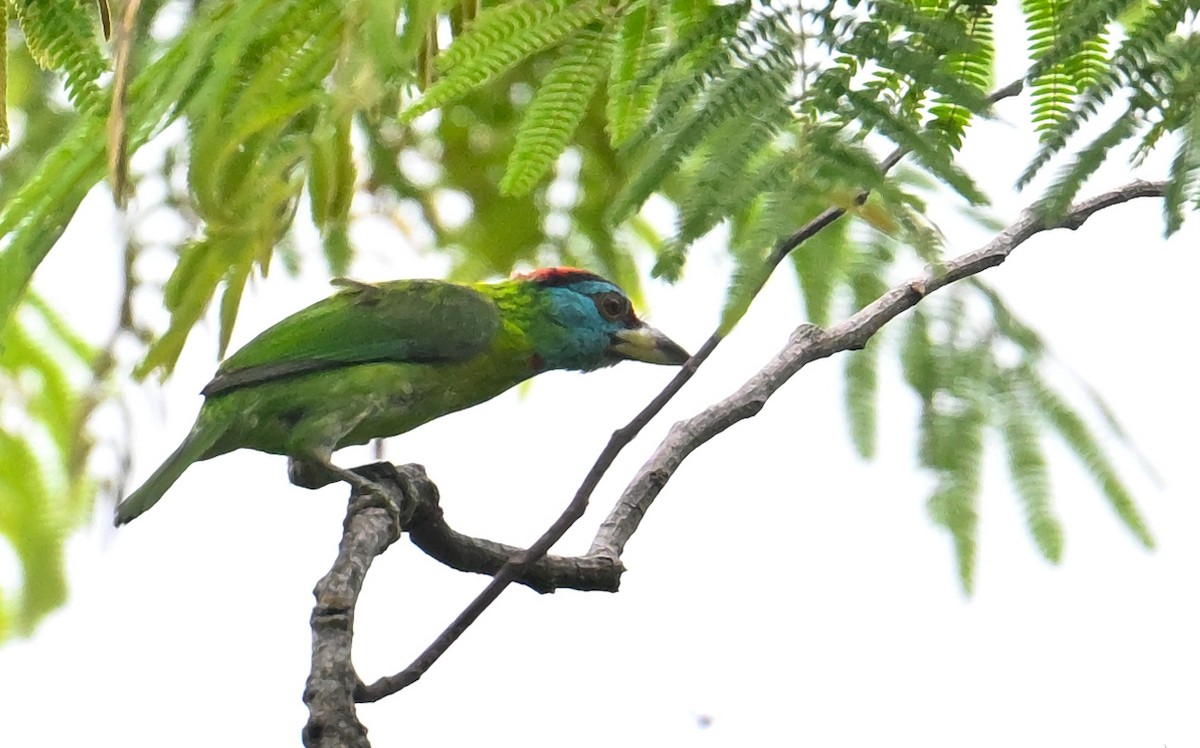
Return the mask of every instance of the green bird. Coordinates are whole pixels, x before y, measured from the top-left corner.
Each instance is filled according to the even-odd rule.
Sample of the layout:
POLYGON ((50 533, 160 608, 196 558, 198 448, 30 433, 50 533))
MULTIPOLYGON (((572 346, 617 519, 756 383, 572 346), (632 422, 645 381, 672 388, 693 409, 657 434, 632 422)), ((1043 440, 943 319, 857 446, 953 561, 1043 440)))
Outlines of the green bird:
POLYGON ((117 506, 115 524, 125 524, 153 506, 192 463, 244 448, 288 456, 292 483, 315 488, 337 479, 369 489, 369 481, 330 462, 335 449, 404 433, 431 420, 480 403, 543 371, 558 369, 590 371, 628 359, 678 366, 690 357, 684 349, 637 317, 626 294, 618 286, 593 273, 573 268, 546 268, 496 283, 460 284, 434 280, 402 280, 373 284, 338 279, 342 290, 270 327, 223 362, 202 393, 206 399, 188 436, 151 477, 117 506))

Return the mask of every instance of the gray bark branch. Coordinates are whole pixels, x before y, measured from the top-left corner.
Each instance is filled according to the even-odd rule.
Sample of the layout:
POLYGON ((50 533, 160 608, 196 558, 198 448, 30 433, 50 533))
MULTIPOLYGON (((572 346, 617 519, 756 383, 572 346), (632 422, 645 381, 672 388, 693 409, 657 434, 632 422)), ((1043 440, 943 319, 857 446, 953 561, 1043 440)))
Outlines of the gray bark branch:
MULTIPOLYGON (((698 349, 667 386, 646 405, 630 423, 614 432, 562 514, 527 550, 516 549, 495 569, 492 580, 405 670, 358 690, 360 701, 375 701, 414 683, 498 597, 509 584, 529 580, 532 572, 548 558, 548 551, 584 513, 594 490, 619 453, 686 383, 722 341, 719 329, 698 349)), ((828 208, 794 233, 778 242, 766 260, 762 283, 784 258, 804 242, 846 214, 845 208, 828 208)), ((578 580, 584 572, 592 572, 615 591, 622 571, 618 557, 603 553, 591 553, 573 560, 556 559, 559 568, 567 572, 570 579, 578 580)), ((466 566, 466 558, 477 559, 478 552, 488 556, 501 547, 482 540, 467 544, 460 541, 456 544, 462 554, 454 558, 466 566)), ((987 99, 991 104, 1016 95, 1022 90, 1023 82, 1018 80, 992 93, 987 99)), ((880 173, 886 173, 904 157, 906 150, 901 147, 893 151, 880 164, 880 173)), ((864 189, 856 198, 857 205, 864 204, 870 193, 864 189)), ((444 539, 452 539, 450 532, 443 532, 444 539)), ((558 578, 554 584, 565 586, 558 578)))
MULTIPOLYGON (((1162 196, 1165 184, 1138 181, 1074 206, 1060 219, 1049 222, 1030 209, 989 244, 892 290, 848 320, 826 331, 807 324, 798 328, 783 351, 734 394, 689 420, 677 423, 630 484, 599 529, 588 554, 576 557, 554 557, 546 552, 583 513, 593 490, 619 452, 685 383, 722 340, 719 334, 711 336, 666 388, 647 405, 629 425, 615 432, 564 513, 528 550, 459 534, 447 525, 437 504, 437 491, 419 466, 405 466, 397 476, 405 494, 416 494, 402 523, 420 549, 454 569, 494 575, 487 588, 403 671, 366 686, 357 677, 350 660, 354 603, 370 561, 395 539, 379 533, 395 531, 389 514, 379 509, 367 514, 351 506, 337 563, 315 590, 313 668, 305 694, 311 717, 303 735, 307 746, 366 746, 366 732, 354 713, 354 702, 375 701, 414 683, 511 582, 522 583, 542 593, 560 588, 617 591, 623 570, 619 557, 645 513, 682 462, 694 450, 735 423, 757 414, 776 390, 809 362, 841 351, 861 348, 883 325, 937 289, 1003 262, 1011 250, 1037 232, 1055 228, 1077 228, 1097 211, 1139 197, 1162 196)), ((792 235, 781 240, 767 260, 771 270, 802 242, 843 216, 846 209, 830 207, 792 235)), ((1024 85, 1020 79, 992 93, 990 104, 1018 94, 1024 85)), ((900 147, 880 163, 885 174, 906 154, 900 147)), ((868 193, 862 192, 856 201, 862 205, 868 193)))
MULTIPOLYGON (((600 527, 587 554, 576 557, 542 556, 521 567, 529 551, 457 533, 446 524, 438 503, 437 489, 418 465, 395 468, 397 481, 380 481, 390 489, 399 487, 407 505, 404 526, 420 549, 458 570, 486 573, 519 567, 516 581, 544 593, 564 586, 584 590, 617 590, 623 569, 620 558, 628 541, 637 530, 645 514, 683 461, 696 449, 736 423, 756 415, 777 390, 808 363, 840 352, 862 348, 883 326, 936 290, 1001 264, 1015 248, 1038 233, 1057 228, 1077 229, 1098 211, 1139 198, 1163 196, 1166 183, 1138 180, 1074 205, 1060 218, 1046 219, 1032 206, 988 243, 897 286, 843 322, 824 330, 806 323, 795 329, 786 346, 759 372, 728 397, 691 418, 677 423, 636 475, 600 527)), ((365 730, 355 716, 354 702, 377 701, 415 682, 444 650, 426 652, 403 671, 366 686, 359 680, 350 662, 354 605, 370 560, 390 545, 394 526, 388 513, 374 508, 356 511, 352 503, 340 552, 333 569, 317 586, 313 622, 314 639, 313 672, 304 696, 312 715, 303 735, 308 746, 366 746, 365 730)), ((459 634, 475 619, 467 616, 454 624, 459 634)))
POLYGON ((314 590, 316 601, 310 620, 313 634, 312 664, 303 699, 311 714, 302 734, 304 745, 310 748, 369 748, 365 727, 357 718, 353 697, 358 679, 352 664, 352 645, 355 608, 366 573, 375 557, 384 552, 396 538, 396 529, 389 513, 380 507, 349 512, 337 557, 331 569, 317 584, 314 590))
POLYGON ((808 363, 843 351, 860 349, 886 324, 936 290, 1001 264, 1015 248, 1039 232, 1060 228, 1076 230, 1098 211, 1139 198, 1163 196, 1167 183, 1136 180, 1121 187, 1075 204, 1060 218, 1046 219, 1033 206, 986 244, 895 287, 851 317, 827 330, 806 323, 797 328, 784 348, 767 365, 730 396, 689 419, 677 423, 632 480, 600 528, 587 555, 618 559, 649 508, 683 461, 694 450, 738 422, 756 415, 772 395, 787 381, 808 363))

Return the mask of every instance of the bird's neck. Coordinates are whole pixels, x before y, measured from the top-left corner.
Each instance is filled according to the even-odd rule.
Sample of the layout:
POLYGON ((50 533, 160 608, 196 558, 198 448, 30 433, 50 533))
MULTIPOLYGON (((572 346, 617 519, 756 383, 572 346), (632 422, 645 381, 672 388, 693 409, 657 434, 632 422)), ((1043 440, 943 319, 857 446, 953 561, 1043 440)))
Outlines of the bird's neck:
POLYGON ((516 279, 491 286, 488 291, 500 311, 501 327, 497 343, 497 352, 507 352, 523 360, 533 373, 553 369, 587 370, 596 368, 594 350, 604 342, 588 339, 583 327, 573 317, 584 318, 584 308, 575 309, 573 305, 591 304, 586 298, 561 288, 539 288, 529 280, 516 279))

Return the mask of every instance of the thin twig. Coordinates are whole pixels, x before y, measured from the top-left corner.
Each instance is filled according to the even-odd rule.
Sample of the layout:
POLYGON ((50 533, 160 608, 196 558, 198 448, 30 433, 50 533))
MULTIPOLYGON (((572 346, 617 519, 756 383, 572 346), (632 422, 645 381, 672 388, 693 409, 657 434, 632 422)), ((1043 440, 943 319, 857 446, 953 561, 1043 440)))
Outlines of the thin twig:
MULTIPOLYGON (((115 50, 113 92, 108 123, 108 140, 109 174, 114 202, 118 208, 125 208, 129 190, 128 118, 127 94, 131 75, 131 61, 136 20, 141 0, 127 0, 120 22, 116 27, 116 35, 113 41, 115 50)), ((101 7, 106 39, 110 31, 107 3, 102 0, 101 7)))
POLYGON ((895 287, 851 317, 826 331, 805 323, 794 332, 787 346, 736 392, 692 418, 675 424, 658 448, 642 466, 600 528, 587 555, 618 559, 652 503, 686 457, 695 449, 739 421, 756 415, 779 387, 810 362, 844 351, 859 349, 888 322, 940 288, 1003 263, 1013 249, 1038 233, 1056 228, 1077 229, 1096 212, 1134 199, 1163 196, 1167 183, 1139 180, 1079 203, 1058 219, 1046 219, 1033 206, 985 245, 895 287))

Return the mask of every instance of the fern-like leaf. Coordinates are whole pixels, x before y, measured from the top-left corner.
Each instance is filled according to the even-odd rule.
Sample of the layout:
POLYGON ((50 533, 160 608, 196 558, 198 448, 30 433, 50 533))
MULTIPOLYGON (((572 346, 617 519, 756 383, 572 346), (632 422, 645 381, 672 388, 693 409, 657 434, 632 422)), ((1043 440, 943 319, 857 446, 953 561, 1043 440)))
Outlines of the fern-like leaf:
POLYGON ((844 372, 845 382, 845 405, 852 443, 862 459, 873 459, 876 451, 877 432, 878 366, 879 344, 873 339, 863 349, 852 353, 847 358, 844 372))
POLYGON ((777 166, 770 161, 781 160, 777 165, 781 174, 791 171, 789 164, 781 162, 791 159, 790 154, 780 154, 768 145, 794 117, 784 102, 767 102, 755 118, 735 120, 727 123, 710 139, 711 145, 702 156, 703 162, 699 171, 677 200, 679 212, 675 234, 670 251, 682 255, 688 246, 730 216, 742 213, 762 190, 762 183, 750 188, 764 170, 773 170, 777 166))
POLYGON ((1182 136, 1171 166, 1170 175, 1164 194, 1164 204, 1163 208, 1167 235, 1173 234, 1182 227, 1184 207, 1190 195, 1194 194, 1197 178, 1197 171, 1200 165, 1197 143, 1193 138, 1192 133, 1188 132, 1182 136))
POLYGON ((1130 110, 1125 115, 1118 118, 1109 128, 1081 150, 1075 157, 1070 165, 1063 169, 1043 200, 1039 205, 1039 209, 1046 215, 1055 216, 1061 215, 1068 209, 1084 183, 1104 162, 1110 150, 1130 136, 1134 130, 1137 121, 1130 110))
POLYGON ((517 132, 515 145, 509 157, 506 172, 500 183, 500 190, 503 195, 516 196, 527 194, 547 172, 564 149, 584 116, 601 78, 608 69, 616 37, 612 28, 603 27, 598 29, 586 28, 577 33, 564 47, 555 65, 546 76, 524 116, 517 132))
POLYGON ((929 321, 927 315, 920 309, 916 309, 909 320, 900 348, 900 359, 904 378, 909 385, 920 397, 927 409, 932 400, 937 384, 937 363, 929 330, 929 321))
MULTIPOLYGON (((849 230, 851 224, 845 221, 838 221, 808 240, 801 248, 790 255, 804 299, 806 318, 815 324, 824 325, 829 324, 835 292, 845 281, 850 269, 850 262, 854 256, 849 230)), ((813 210, 810 214, 815 215, 817 211, 813 210)))
MULTIPOLYGON (((770 272, 766 260, 772 243, 778 235, 773 219, 787 211, 781 209, 781 195, 775 192, 765 192, 759 196, 748 212, 752 215, 747 222, 751 228, 746 234, 736 239, 732 247, 735 266, 728 286, 717 333, 721 337, 727 337, 747 311, 753 299, 766 282, 770 272)), ((668 277, 679 272, 679 266, 668 265, 664 274, 668 277)), ((672 258, 660 255, 656 267, 673 262, 672 258)), ((681 263, 682 255, 674 259, 681 263)))
POLYGON ((418 102, 401 114, 401 122, 409 122, 424 113, 443 106, 484 85, 536 53, 561 43, 589 24, 601 20, 609 13, 607 4, 598 0, 584 0, 569 4, 563 1, 521 0, 490 8, 440 56, 446 74, 429 88, 418 102))
POLYGON ((909 151, 934 175, 943 181, 974 205, 984 204, 988 200, 971 178, 954 162, 950 151, 936 148, 927 137, 910 123, 890 112, 885 106, 864 91, 847 91, 847 97, 861 119, 900 146, 909 151))
POLYGON ((1030 393, 1041 415, 1070 448, 1099 487, 1117 515, 1145 547, 1153 548, 1154 541, 1145 522, 1138 511, 1130 493, 1106 454, 1083 419, 1055 392, 1030 370, 1022 373, 1030 393))
POLYGON ((1063 530, 1050 505, 1051 494, 1047 461, 1042 448, 1034 414, 1030 413, 1019 394, 1023 386, 1022 379, 1009 375, 1001 381, 1006 392, 998 393, 999 401, 1004 404, 999 424, 1001 436, 1006 449, 1009 477, 1024 508, 1026 525, 1037 547, 1047 560, 1057 563, 1061 560, 1063 548, 1063 530))
POLYGON ((456 37, 452 45, 438 55, 436 65, 443 71, 448 71, 457 66, 470 63, 487 54, 516 35, 527 31, 549 21, 573 4, 573 0, 517 0, 492 6, 476 17, 469 27, 456 37))
POLYGON ((0 462, 7 467, 0 475, 0 491, 4 513, 0 518, 0 532, 11 545, 21 569, 21 576, 26 582, 20 589, 21 594, 13 614, 15 632, 0 631, 0 634, 28 634, 39 619, 62 603, 66 596, 66 580, 63 568, 62 535, 52 509, 54 502, 48 491, 42 465, 28 442, 0 429, 0 462))
POLYGON ((980 489, 985 418, 980 408, 968 405, 960 414, 935 416, 941 423, 935 428, 952 446, 952 461, 938 473, 938 484, 928 500, 928 508, 932 519, 948 531, 953 539, 961 586, 968 595, 973 589, 978 530, 978 500, 980 489))
MULTIPOLYGON (((1071 115, 1043 133, 1041 147, 1018 179, 1018 187, 1025 186, 1062 150, 1073 135, 1119 92, 1135 92, 1124 115, 1107 130, 1109 136, 1123 133, 1121 140, 1130 136, 1139 124, 1138 108, 1145 101, 1156 101, 1163 96, 1156 83, 1152 65, 1147 65, 1150 59, 1160 56, 1162 50, 1170 41, 1174 30, 1185 18, 1189 10, 1189 0, 1164 0, 1146 6, 1146 12, 1141 15, 1101 73, 1091 64, 1080 79, 1088 84, 1076 100, 1071 115)), ((1133 3, 1129 1, 1108 0, 1092 4, 1081 4, 1085 9, 1073 27, 1084 31, 1060 30, 1060 34, 1080 44, 1094 28, 1096 33, 1133 3)), ((1071 46, 1060 41, 1043 59, 1049 64, 1070 53, 1071 46)), ((1035 76, 1041 68, 1035 68, 1035 76)))
MULTIPOLYGON (((680 129, 680 121, 695 113, 697 105, 717 85, 727 85, 730 78, 749 67, 768 68, 784 63, 790 55, 794 41, 793 34, 780 13, 770 13, 750 18, 739 27, 744 6, 736 3, 716 11, 709 21, 700 25, 706 32, 715 33, 722 30, 732 36, 722 39, 702 35, 675 43, 645 75, 644 80, 650 83, 671 69, 660 67, 671 62, 679 65, 675 79, 664 87, 651 115, 643 127, 626 140, 622 147, 628 152, 639 152, 655 136, 668 129, 680 129)), ((744 80, 757 81, 757 75, 744 80)))
POLYGON ((310 134, 309 141, 310 152, 309 157, 308 185, 313 221, 324 234, 334 226, 344 225, 348 219, 350 205, 354 192, 357 173, 351 146, 352 109, 347 105, 342 112, 331 111, 321 118, 310 134))
MULTIPOLYGON (((847 359, 845 373, 845 387, 846 409, 853 445, 864 460, 873 458, 876 450, 877 430, 878 369, 879 336, 875 336, 863 349, 852 354, 847 359)), ((885 293, 888 288, 883 274, 890 263, 891 252, 882 241, 876 241, 858 257, 850 277, 853 305, 856 311, 866 307, 885 293)))
POLYGON ((218 358, 224 358, 228 349, 240 304, 252 266, 250 263, 244 263, 231 269, 226 279, 219 307, 218 326, 218 358))
POLYGON ((28 634, 39 619, 63 602, 67 591, 63 562, 65 534, 83 519, 92 484, 81 468, 89 455, 90 441, 80 422, 80 394, 73 385, 88 368, 95 352, 35 295, 0 336, 0 390, 4 391, 8 417, 0 430, 0 542, 10 546, 21 569, 15 597, 0 599, 0 641, 11 634, 28 634))
POLYGON ((1059 38, 1065 24, 1064 16, 1068 4, 1066 0, 1022 0, 1021 5, 1029 31, 1030 51, 1038 65, 1039 72, 1031 81, 1033 112, 1033 121, 1043 141, 1069 117, 1073 98, 1079 89, 1078 83, 1071 76, 1065 61, 1050 62, 1046 59, 1051 55, 1062 56, 1063 50, 1059 38))
POLYGON ((991 7, 981 6, 966 21, 965 35, 967 41, 945 56, 940 66, 956 85, 950 87, 940 86, 940 96, 930 110, 933 120, 926 126, 932 131, 941 133, 952 149, 960 150, 965 131, 970 122, 973 112, 986 106, 985 90, 991 86, 993 78, 992 71, 995 55, 991 7))
MULTIPOLYGON (((669 173, 675 170, 683 158, 694 151, 724 124, 764 110, 778 110, 780 102, 786 99, 788 86, 794 77, 796 69, 789 35, 779 35, 766 51, 740 69, 733 69, 707 93, 703 105, 682 120, 668 137, 660 138, 660 148, 647 163, 641 166, 620 195, 615 198, 611 214, 615 221, 624 218, 643 204, 669 173)), ((661 108, 642 132, 647 132, 661 127, 660 117, 674 117, 676 113, 661 108)), ((728 58, 721 57, 725 64, 729 64, 728 58)))
POLYGON ((659 80, 645 80, 649 65, 659 51, 661 32, 653 3, 646 3, 629 10, 622 23, 618 42, 615 48, 609 84, 606 111, 611 142, 614 147, 619 145, 638 129, 652 108, 660 84, 659 80))
MULTIPOLYGON (((742 0, 706 9, 707 13, 698 20, 694 17, 687 18, 669 49, 642 73, 638 83, 643 84, 650 83, 674 70, 681 70, 691 73, 703 70, 705 64, 712 62, 711 52, 716 48, 724 46, 737 37, 737 30, 740 23, 750 12, 752 5, 748 0, 742 0)), ((687 13, 689 9, 675 7, 674 11, 687 13)))
POLYGON ((12 0, 30 54, 44 69, 63 72, 68 93, 77 108, 87 111, 98 109, 103 103, 98 80, 109 68, 95 40, 93 9, 91 5, 73 0, 12 0))

